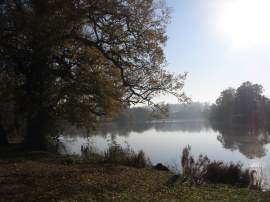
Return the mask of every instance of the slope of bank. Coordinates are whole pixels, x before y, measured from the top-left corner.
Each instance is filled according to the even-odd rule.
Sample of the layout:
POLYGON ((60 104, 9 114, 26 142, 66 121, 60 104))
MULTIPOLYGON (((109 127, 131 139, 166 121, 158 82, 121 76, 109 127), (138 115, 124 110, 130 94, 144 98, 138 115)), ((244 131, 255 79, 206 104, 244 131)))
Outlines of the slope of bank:
POLYGON ((53 154, 41 152, 35 152, 20 154, 16 153, 4 154, 0 154, 0 195, 1 201, 270 201, 270 193, 252 189, 245 189, 235 188, 223 185, 188 186, 176 179, 174 174, 169 172, 159 171, 149 168, 145 168, 141 169, 116 165, 92 164, 85 163, 75 156, 58 156, 53 154))

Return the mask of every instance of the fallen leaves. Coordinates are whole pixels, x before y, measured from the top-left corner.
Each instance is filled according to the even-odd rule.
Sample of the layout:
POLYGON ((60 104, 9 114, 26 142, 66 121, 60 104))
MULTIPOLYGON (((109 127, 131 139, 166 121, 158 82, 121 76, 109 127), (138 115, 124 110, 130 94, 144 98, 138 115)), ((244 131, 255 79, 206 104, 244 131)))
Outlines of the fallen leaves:
POLYGON ((168 186, 166 182, 175 175, 169 172, 161 172, 147 168, 141 169, 129 167, 111 165, 93 164, 89 164, 81 162, 65 165, 62 164, 58 156, 46 155, 42 155, 39 157, 35 153, 35 158, 31 159, 31 155, 26 158, 23 156, 0 158, 0 192, 1 200, 6 201, 15 201, 19 200, 28 201, 167 201, 208 201, 210 200, 225 201, 233 198, 239 201, 265 201, 265 199, 270 198, 270 194, 261 192, 259 190, 241 189, 232 188, 224 185, 212 186, 209 185, 190 187, 177 182, 174 186, 168 186))

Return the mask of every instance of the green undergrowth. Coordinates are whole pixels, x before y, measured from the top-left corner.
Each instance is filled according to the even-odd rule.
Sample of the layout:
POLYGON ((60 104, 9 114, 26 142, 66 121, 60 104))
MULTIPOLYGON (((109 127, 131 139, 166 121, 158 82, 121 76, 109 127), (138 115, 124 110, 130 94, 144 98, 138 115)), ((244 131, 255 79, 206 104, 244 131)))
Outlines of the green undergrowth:
POLYGON ((48 153, 38 152, 31 152, 31 153, 3 155, 0 154, 0 201, 270 201, 270 193, 260 191, 256 189, 240 188, 236 188, 228 185, 218 184, 208 184, 191 186, 183 182, 181 178, 170 172, 158 171, 148 167, 142 168, 137 168, 107 163, 92 163, 77 156, 60 156, 48 153))

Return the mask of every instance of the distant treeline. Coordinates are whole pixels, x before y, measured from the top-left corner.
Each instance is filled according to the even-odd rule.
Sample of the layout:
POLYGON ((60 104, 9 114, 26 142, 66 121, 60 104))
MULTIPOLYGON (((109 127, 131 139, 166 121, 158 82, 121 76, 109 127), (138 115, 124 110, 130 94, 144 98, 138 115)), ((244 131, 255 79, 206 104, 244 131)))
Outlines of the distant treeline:
MULTIPOLYGON (((226 90, 222 91, 219 97, 214 104, 210 105, 209 103, 193 102, 186 104, 171 104, 168 115, 162 119, 173 119, 184 120, 199 119, 206 118, 211 120, 225 123, 242 124, 247 124, 257 126, 266 122, 270 122, 270 99, 263 95, 263 89, 262 85, 257 84, 253 84, 248 81, 242 84, 239 88, 235 89, 231 87, 227 88, 226 90)), ((135 122, 133 121, 142 122, 148 121, 155 119, 151 116, 152 112, 149 108, 145 107, 137 107, 133 108, 129 108, 114 121, 125 122, 135 122)))
POLYGON ((206 117, 210 108, 210 104, 208 103, 194 102, 192 102, 188 104, 174 104, 170 105, 170 112, 168 117, 166 118, 169 119, 190 120, 193 119, 202 119, 206 117))
POLYGON ((263 93, 263 89, 262 85, 256 84, 252 84, 251 82, 247 81, 235 90, 235 89, 230 87, 225 90, 221 92, 220 97, 216 101, 216 103, 212 105, 209 114, 209 119, 221 122, 241 124, 248 124, 251 126, 259 126, 259 125, 270 121, 270 99, 266 97, 261 93, 263 93))
MULTIPOLYGON (((173 104, 169 105, 169 112, 166 117, 164 115, 162 119, 166 120, 170 119, 185 120, 198 119, 205 118, 208 114, 210 107, 209 103, 192 102, 188 104, 181 103, 183 104, 173 104)), ((130 108, 128 109, 118 117, 115 121, 120 122, 135 122, 133 121, 140 122, 150 121, 156 118, 152 116, 152 110, 146 107, 136 107, 134 108, 130 108)))
POLYGON ((151 110, 145 107, 137 107, 133 108, 129 108, 124 111, 121 115, 114 120, 117 122, 136 122, 134 121, 141 122, 145 122, 150 120, 151 118, 151 110))

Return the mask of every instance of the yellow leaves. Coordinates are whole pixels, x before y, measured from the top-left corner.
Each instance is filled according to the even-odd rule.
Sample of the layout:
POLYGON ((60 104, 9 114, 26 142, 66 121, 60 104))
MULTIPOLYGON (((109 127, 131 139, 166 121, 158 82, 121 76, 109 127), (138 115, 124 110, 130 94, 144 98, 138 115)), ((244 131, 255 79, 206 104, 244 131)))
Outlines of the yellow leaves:
POLYGON ((151 77, 148 81, 148 84, 152 86, 156 86, 159 82, 159 80, 152 78, 151 77))

